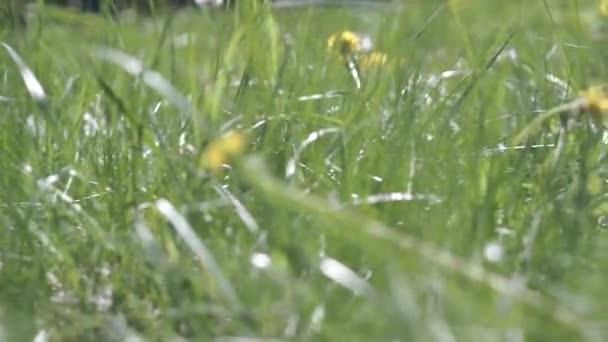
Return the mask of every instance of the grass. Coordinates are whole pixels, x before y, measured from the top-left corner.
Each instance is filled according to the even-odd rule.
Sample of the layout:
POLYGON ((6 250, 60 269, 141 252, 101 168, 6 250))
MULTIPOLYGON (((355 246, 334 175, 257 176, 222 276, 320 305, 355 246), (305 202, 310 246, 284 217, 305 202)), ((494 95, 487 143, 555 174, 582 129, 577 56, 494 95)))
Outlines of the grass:
POLYGON ((425 341, 430 340, 539 341, 572 340, 602 341, 608 338, 607 304, 608 254, 605 146, 601 131, 582 115, 547 120, 518 147, 509 144, 538 114, 575 99, 578 91, 605 79, 608 70, 604 43, 595 32, 603 25, 595 3, 579 1, 470 1, 452 9, 442 1, 411 1, 374 8, 307 8, 270 10, 262 6, 215 12, 181 11, 173 16, 103 18, 41 7, 31 14, 27 27, 6 23, 1 32, 0 67, 0 223, 0 332, 4 341, 154 340, 171 341, 425 341), (358 90, 345 67, 325 50, 328 35, 346 29, 371 33, 377 50, 407 61, 365 71, 358 90), (242 132, 246 150, 230 160, 231 167, 212 172, 200 166, 207 147, 222 145, 221 136, 229 131, 242 132))

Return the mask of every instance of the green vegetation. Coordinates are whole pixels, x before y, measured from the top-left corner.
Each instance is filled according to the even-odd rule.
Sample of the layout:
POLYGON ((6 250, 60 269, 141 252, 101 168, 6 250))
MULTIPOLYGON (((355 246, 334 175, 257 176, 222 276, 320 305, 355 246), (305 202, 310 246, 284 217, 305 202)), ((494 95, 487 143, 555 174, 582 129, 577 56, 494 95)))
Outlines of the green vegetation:
POLYGON ((589 120, 591 113, 564 113, 544 121, 516 147, 512 139, 542 112, 575 99, 581 90, 606 79, 608 69, 602 19, 593 1, 464 1, 452 8, 443 1, 412 1, 368 7, 274 9, 245 1, 233 10, 158 12, 146 17, 121 15, 108 18, 53 8, 31 7, 21 20, 2 21, 0 61, 0 341, 41 341, 468 341, 603 341, 607 339, 608 221, 606 145, 598 120, 589 120), (327 51, 327 36, 345 30, 370 33, 375 49, 400 62, 360 70, 360 90, 341 60, 327 51), (207 169, 225 158, 232 167, 207 169), (230 130, 237 133, 226 139, 219 138, 230 130))

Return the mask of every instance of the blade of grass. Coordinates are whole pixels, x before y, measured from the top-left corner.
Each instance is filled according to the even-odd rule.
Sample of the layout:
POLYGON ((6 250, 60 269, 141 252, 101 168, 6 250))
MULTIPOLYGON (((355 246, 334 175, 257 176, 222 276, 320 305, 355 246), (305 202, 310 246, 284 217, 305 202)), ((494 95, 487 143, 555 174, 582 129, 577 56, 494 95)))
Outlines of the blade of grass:
POLYGON ((35 101, 39 103, 43 103, 47 101, 47 96, 45 92, 43 87, 31 69, 15 50, 10 46, 4 42, 0 42, 17 66, 27 89, 30 95, 35 101))

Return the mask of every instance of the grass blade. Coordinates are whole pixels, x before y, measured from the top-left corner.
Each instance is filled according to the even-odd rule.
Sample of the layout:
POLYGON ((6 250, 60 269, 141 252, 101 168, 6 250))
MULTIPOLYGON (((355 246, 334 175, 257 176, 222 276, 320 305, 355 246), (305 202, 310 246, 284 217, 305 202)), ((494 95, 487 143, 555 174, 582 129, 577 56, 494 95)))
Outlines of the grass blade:
POLYGON ((163 96, 182 113, 189 116, 191 113, 191 105, 187 97, 182 94, 167 80, 158 72, 150 70, 146 70, 143 61, 132 56, 120 50, 108 48, 97 48, 93 50, 93 55, 98 58, 116 65, 120 67, 125 71, 133 76, 140 77, 145 84, 163 96))
POLYGON ((0 42, 17 66, 27 89, 30 95, 35 101, 40 102, 47 102, 47 96, 41 84, 30 68, 15 50, 7 44, 3 42, 0 42))
POLYGON ((215 278, 223 295, 234 307, 239 308, 241 306, 235 291, 230 283, 224 275, 212 254, 203 242, 196 234, 188 222, 174 207, 170 202, 164 199, 160 199, 156 201, 156 208, 171 224, 179 235, 198 259, 206 270, 215 278))

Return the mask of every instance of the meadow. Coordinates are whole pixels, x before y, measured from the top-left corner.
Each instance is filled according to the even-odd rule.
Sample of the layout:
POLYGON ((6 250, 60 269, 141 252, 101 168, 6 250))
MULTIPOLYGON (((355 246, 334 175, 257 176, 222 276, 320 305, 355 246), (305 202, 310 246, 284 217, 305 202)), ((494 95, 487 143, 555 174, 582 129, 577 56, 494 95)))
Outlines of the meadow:
POLYGON ((160 11, 144 16, 126 13, 116 16, 95 15, 46 6, 32 6, 21 19, 5 14, 0 30, 0 341, 211 341, 224 342, 327 341, 599 341, 608 340, 608 233, 607 142, 602 116, 608 114, 608 95, 599 87, 608 77, 608 21, 597 1, 559 0, 464 1, 406 0, 390 3, 357 3, 349 6, 275 7, 242 0, 235 9, 160 11), (328 49, 328 37, 346 30, 370 35, 358 42, 340 40, 328 49), (345 53, 345 44, 366 45, 372 51, 345 53))

